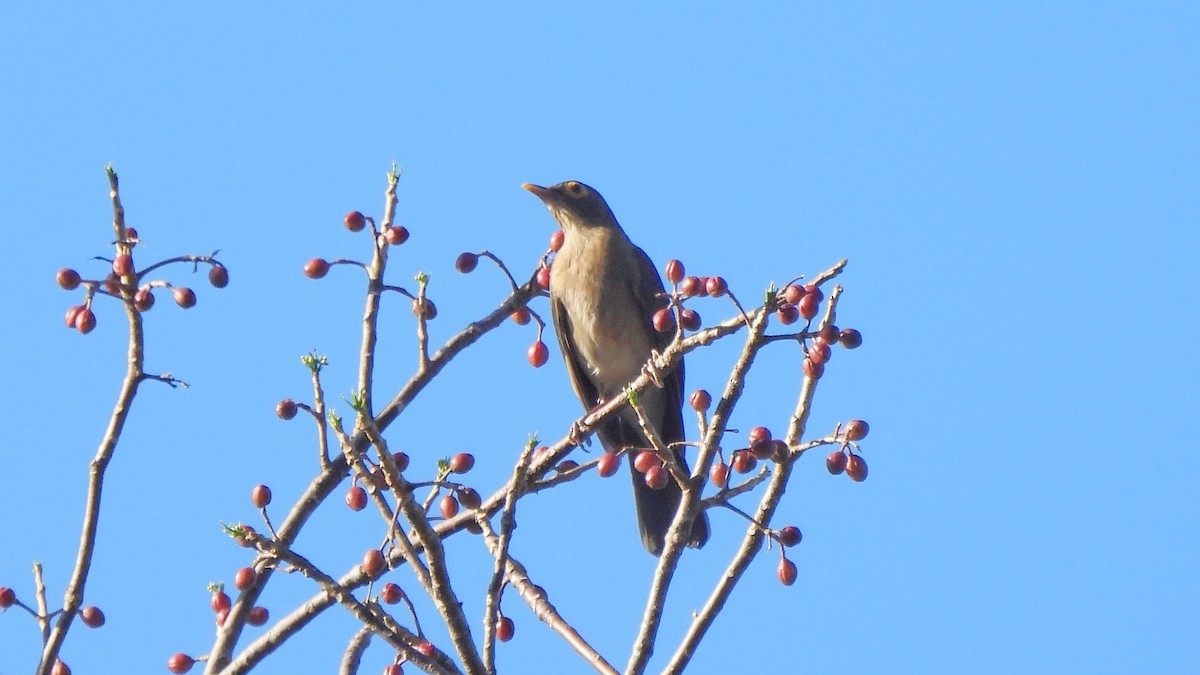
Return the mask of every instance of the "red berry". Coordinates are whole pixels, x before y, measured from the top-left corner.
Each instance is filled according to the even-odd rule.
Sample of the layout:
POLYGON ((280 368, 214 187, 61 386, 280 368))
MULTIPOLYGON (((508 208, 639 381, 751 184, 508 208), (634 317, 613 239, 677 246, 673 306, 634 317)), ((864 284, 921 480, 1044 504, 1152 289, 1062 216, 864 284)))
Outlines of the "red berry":
POLYGON ((387 229, 384 235, 387 241, 391 245, 400 245, 406 242, 410 236, 408 230, 402 226, 394 226, 387 229))
POLYGON ((448 495, 444 495, 439 502, 439 510, 444 518, 450 518, 457 514, 459 510, 459 505, 454 496, 452 494, 448 495))
POLYGON ((208 275, 210 283, 214 288, 225 288, 229 282, 229 276, 227 268, 219 264, 215 264, 210 269, 208 275))
POLYGON ((424 641, 416 647, 417 651, 427 657, 431 657, 437 652, 433 644, 427 641, 424 641))
POLYGON ((799 318, 799 310, 795 305, 789 304, 782 304, 776 312, 778 318, 783 325, 790 325, 796 322, 799 318))
POLYGON ((410 462, 409 457, 405 452, 395 452, 392 456, 398 472, 404 472, 408 467, 410 462))
POLYGON ((115 257, 112 264, 113 273, 119 276, 124 276, 133 272, 134 269, 132 256, 129 254, 120 254, 115 257))
POLYGON ((245 590, 253 586, 257 580, 257 573, 252 567, 244 567, 239 569, 235 575, 235 587, 239 590, 245 590))
POLYGON ((786 547, 793 547, 802 541, 802 533, 797 527, 788 525, 777 532, 778 539, 781 544, 786 547))
POLYGON ((727 291, 727 284, 723 278, 719 276, 713 276, 708 278, 706 285, 706 291, 709 296, 714 297, 719 297, 724 295, 727 291))
POLYGON ((805 295, 808 296, 814 296, 819 304, 824 298, 823 293, 819 287, 815 285, 809 284, 804 287, 805 295))
POLYGON ((819 308, 819 302, 816 296, 812 295, 805 295, 797 305, 798 310, 801 316, 807 320, 810 320, 816 316, 819 308))
POLYGON ((605 478, 610 477, 615 474, 619 467, 620 461, 619 456, 614 453, 604 452, 599 459, 597 466, 597 471, 600 476, 605 478))
POLYGON ((497 619, 495 635, 497 640, 503 642, 508 642, 514 637, 515 627, 513 622, 509 617, 502 616, 497 619))
POLYGON ((540 339, 530 346, 527 352, 527 358, 530 364, 535 368, 539 368, 546 364, 548 357, 548 348, 540 339))
POLYGON ((68 268, 64 268, 57 273, 56 280, 59 286, 65 290, 73 290, 79 286, 81 282, 80 276, 75 270, 68 268))
POLYGON ((382 587, 380 594, 380 598, 387 604, 396 604, 402 599, 403 593, 402 589, 397 584, 389 582, 382 587))
POLYGON ((757 460, 752 452, 748 450, 740 450, 733 453, 731 461, 733 470, 738 473, 745 474, 753 470, 757 464, 757 460))
POLYGON ((218 611, 215 615, 215 622, 217 626, 223 626, 225 623, 231 610, 226 608, 218 611))
POLYGON ((811 379, 818 379, 823 375, 824 369, 824 364, 816 363, 809 358, 805 358, 803 364, 803 371, 805 375, 811 379))
POLYGON ((866 463, 861 456, 852 454, 848 459, 846 469, 846 475, 856 482, 862 482, 867 478, 868 468, 866 463))
POLYGON ((862 345, 862 334, 856 329, 847 328, 842 330, 840 334, 840 342, 842 346, 848 349, 855 349, 862 345))
POLYGON ((710 473, 710 479, 713 484, 719 488, 724 488, 728 485, 729 471, 729 467, 723 462, 718 461, 711 466, 710 473))
POLYGON ((833 345, 838 342, 840 335, 840 331, 836 325, 830 324, 821 328, 818 335, 818 339, 826 345, 833 345))
POLYGON ((68 665, 60 659, 56 659, 55 663, 50 671, 50 675, 71 675, 72 672, 68 665))
POLYGON ((565 233, 561 230, 557 230, 550 236, 549 246, 550 250, 556 252, 561 249, 565 240, 565 233))
POLYGON ((433 302, 427 298, 423 300, 414 299, 412 302, 412 312, 414 316, 423 316, 426 321, 435 319, 437 315, 437 309, 433 302))
POLYGON ((470 471, 473 467, 475 463, 475 459, 473 455, 469 453, 458 453, 452 457, 449 463, 450 471, 459 474, 464 474, 470 471))
POLYGON ((694 331, 699 329, 701 325, 701 320, 699 314, 693 310, 689 309, 682 309, 680 320, 682 326, 685 330, 694 331))
POLYGON ((847 423, 844 430, 847 440, 852 441, 859 441, 866 437, 869 431, 869 427, 868 423, 862 420, 855 419, 847 423))
POLYGON ((84 607, 80 612, 81 621, 87 626, 91 628, 97 628, 103 626, 105 622, 105 616, 101 610, 97 607, 88 605, 84 607))
POLYGON ((708 410, 711 404, 711 395, 705 390, 701 389, 697 389, 690 396, 689 403, 692 408, 698 412, 704 412, 708 410))
POLYGON ((327 261, 321 258, 313 258, 304 265, 304 275, 312 279, 319 279, 323 277, 328 273, 330 265, 327 261))
POLYGON ((346 229, 352 232, 358 232, 364 229, 366 224, 365 216, 360 212, 356 210, 346 214, 344 218, 344 225, 346 229))
POLYGON ((215 612, 219 612, 223 610, 229 610, 231 606, 231 601, 229 595, 222 590, 218 590, 213 592, 210 602, 210 605, 215 612))
POLYGON ((811 342, 807 350, 807 357, 815 364, 823 364, 827 362, 831 356, 831 350, 829 345, 819 340, 811 342))
POLYGON ((347 492, 344 499, 347 506, 352 510, 356 512, 363 510, 367 503, 367 495, 365 490, 360 486, 354 485, 347 492))
POLYGON ((769 429, 762 426, 758 426, 751 429, 748 435, 748 440, 751 447, 764 442, 769 442, 773 437, 769 429))
POLYGON ((154 306, 155 298, 150 288, 147 288, 136 291, 134 298, 134 305, 137 310, 144 313, 154 306))
POLYGON ((402 675, 403 669, 400 664, 394 663, 384 668, 383 675, 402 675))
POLYGON ((76 305, 78 306, 73 306, 68 309, 65 316, 65 325, 69 328, 75 328, 78 315, 86 309, 86 305, 76 305))
POLYGON ((457 488, 457 497, 460 504, 465 508, 473 510, 478 509, 481 505, 481 497, 477 491, 472 488, 466 486, 457 488))
POLYGON ((253 505, 258 508, 264 508, 271 502, 272 494, 268 486, 260 484, 256 486, 252 489, 251 500, 253 505))
POLYGON ((578 462, 568 459, 560 462, 556 467, 556 471, 561 474, 578 468, 578 462))
POLYGON ((543 267, 538 269, 536 276, 536 282, 540 288, 546 291, 549 291, 551 280, 550 267, 543 267))
POLYGON ((664 307, 656 311, 652 317, 652 324, 656 331, 660 332, 667 332, 674 331, 675 327, 675 319, 673 310, 669 307, 664 307))
POLYGON ((805 294, 804 286, 789 285, 784 289, 783 294, 784 300, 789 304, 798 305, 805 294))
POLYGON ((665 467, 659 465, 650 467, 645 473, 645 482, 651 489, 658 490, 665 488, 669 481, 669 475, 665 467))
POLYGON ((640 472, 645 473, 653 467, 661 466, 662 462, 654 451, 647 450, 638 453, 635 458, 634 463, 635 469, 640 472))
POLYGON ((683 263, 676 259, 672 259, 667 262, 665 270, 667 279, 673 284, 677 284, 681 282, 685 275, 685 271, 683 263))
POLYGON ((136 229, 132 227, 126 227, 126 241, 134 241, 138 240, 138 233, 136 229))
POLYGON ((182 287, 173 288, 173 297, 176 304, 182 308, 190 308, 196 305, 196 295, 190 288, 182 287))
POLYGON ((96 327, 96 318, 93 312, 87 308, 82 308, 75 318, 75 327, 81 334, 88 334, 96 327))
POLYGON ((383 573, 386 568, 386 562, 382 553, 377 549, 369 549, 364 554, 361 566, 362 571, 369 577, 375 577, 383 573))
POLYGON ((530 311, 526 308, 520 308, 512 313, 510 318, 519 325, 527 325, 531 319, 530 311))
POLYGON ((790 456, 790 447, 782 440, 778 439, 774 439, 771 443, 773 451, 767 456, 777 462, 782 462, 787 460, 790 456))
POLYGON ((781 583, 786 586, 790 586, 795 583, 797 576, 797 569, 794 563, 784 557, 781 561, 777 569, 777 575, 781 583))
POLYGON ((177 675, 183 674, 189 672, 195 662, 193 658, 183 653, 176 653, 169 658, 167 667, 170 672, 177 675))
POLYGON ((251 607, 247 620, 248 623, 253 626, 261 626, 268 622, 269 617, 269 613, 266 608, 259 606, 251 607))
POLYGON ((109 294, 114 295, 119 294, 120 288, 120 278, 116 275, 112 273, 106 276, 104 283, 105 289, 109 294))
POLYGON ((478 255, 470 252, 464 252, 459 255, 455 263, 455 267, 458 272, 466 274, 475 270, 478 262, 478 255))
POLYGON ((276 409, 276 413, 279 418, 283 420, 290 420, 294 418, 298 409, 296 404, 290 399, 284 399, 277 404, 276 409))
POLYGON ((8 587, 0 587, 0 609, 7 609, 13 605, 16 601, 15 591, 8 587))
POLYGON ((693 276, 688 276, 681 282, 680 290, 683 295, 688 298, 704 295, 706 292, 705 288, 699 277, 693 276))
POLYGON ((826 459, 826 466, 830 474, 835 475, 841 474, 846 469, 847 463, 847 458, 845 453, 841 450, 835 450, 828 455, 826 459))

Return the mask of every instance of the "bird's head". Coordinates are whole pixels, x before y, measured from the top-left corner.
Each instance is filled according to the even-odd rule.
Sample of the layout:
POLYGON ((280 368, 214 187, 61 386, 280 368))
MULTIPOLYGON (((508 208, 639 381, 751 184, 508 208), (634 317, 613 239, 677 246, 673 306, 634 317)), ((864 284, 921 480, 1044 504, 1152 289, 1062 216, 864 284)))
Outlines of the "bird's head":
POLYGON ((617 223, 614 215, 601 195, 595 190, 587 185, 577 181, 567 181, 548 187, 526 183, 522 187, 532 193, 544 202, 558 223, 565 230, 580 228, 607 227, 617 227, 617 223))

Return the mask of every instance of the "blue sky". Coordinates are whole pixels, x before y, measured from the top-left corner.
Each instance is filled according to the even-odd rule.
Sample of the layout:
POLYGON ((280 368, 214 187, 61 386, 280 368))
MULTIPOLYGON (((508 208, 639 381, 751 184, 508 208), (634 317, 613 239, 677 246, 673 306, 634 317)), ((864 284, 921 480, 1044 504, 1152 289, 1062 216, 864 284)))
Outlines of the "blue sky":
MULTIPOLYGON (((742 297, 849 257, 839 323, 864 331, 863 349, 836 353, 819 390, 810 428, 820 432, 849 417, 870 420, 865 484, 827 476, 818 455, 802 459, 778 517, 803 529, 796 586, 779 586, 772 552, 761 555, 695 658, 694 672, 937 672, 1182 672, 1198 664, 1197 452, 1185 431, 1196 417, 1196 256, 1200 251, 1200 11, 1190 3, 857 4, 840 6, 607 3, 602 9, 529 2, 513 8, 368 2, 358 7, 141 7, 119 2, 103 7, 17 6, 0 9, 0 189, 11 282, 0 287, 6 360, 0 508, 0 583, 31 599, 30 562, 43 561, 52 600, 60 599, 77 543, 87 469, 116 394, 124 356, 123 316, 115 303, 98 303, 99 328, 86 338, 62 327, 62 313, 79 298, 53 284, 60 266, 99 276, 112 234, 104 164, 119 170, 129 221, 147 242, 137 260, 220 249, 233 283, 219 292, 181 268, 168 278, 198 288, 199 306, 184 313, 163 300, 148 316, 149 368, 188 380, 190 390, 144 387, 109 475, 100 541, 86 598, 109 614, 104 629, 74 628, 63 654, 78 672, 160 672, 173 651, 202 652, 212 643, 205 583, 230 578, 249 558, 221 535, 217 521, 251 520, 250 487, 270 484, 280 516, 314 473, 312 427, 274 418, 275 401, 310 396, 299 356, 314 349, 331 357, 326 384, 334 399, 353 388, 363 282, 346 268, 317 283, 299 273, 307 258, 365 257, 366 241, 339 226, 352 207, 379 216, 389 163, 401 164, 399 219, 413 236, 391 260, 394 282, 407 286, 418 269, 432 274, 436 341, 490 310, 506 292, 502 277, 485 265, 468 277, 452 270, 459 251, 491 249, 522 275, 533 269, 554 224, 520 183, 581 179, 603 192, 630 236, 660 263, 677 256, 695 273, 721 273, 742 297)), ((466 355, 393 428, 391 442, 424 463, 463 450, 479 458, 471 480, 489 492, 505 478, 528 432, 557 440, 578 412, 558 355, 539 371, 524 363, 533 330, 509 324, 466 355)), ((635 538, 627 481, 590 479, 526 502, 515 549, 569 619, 619 663, 626 659, 653 562, 635 538)), ((653 669, 662 665, 746 528, 732 514, 713 513, 714 542, 685 559, 653 669)), ((764 354, 734 426, 783 428, 794 404, 799 361, 793 348, 764 354)), ((379 537, 377 522, 332 503, 297 543, 301 552, 339 573, 379 537)), ((512 596, 503 607, 517 622, 517 639, 498 650, 502 672, 579 672, 582 663, 512 596)), ((259 672, 332 672, 354 625, 334 609, 259 672)), ((378 397, 394 390, 413 368, 412 315, 393 302, 382 335, 378 397)), ((39 637, 25 615, 0 616, 0 673, 29 672, 39 637)), ((475 541, 451 540, 469 616, 481 616, 483 554, 475 541)), ((689 387, 721 388, 733 346, 689 359, 689 387)), ((263 601, 278 616, 314 591, 309 582, 278 577, 263 601)), ((726 317, 730 308, 713 299, 697 307, 707 321, 726 317)), ((380 672, 389 656, 376 645, 362 672, 380 672)))

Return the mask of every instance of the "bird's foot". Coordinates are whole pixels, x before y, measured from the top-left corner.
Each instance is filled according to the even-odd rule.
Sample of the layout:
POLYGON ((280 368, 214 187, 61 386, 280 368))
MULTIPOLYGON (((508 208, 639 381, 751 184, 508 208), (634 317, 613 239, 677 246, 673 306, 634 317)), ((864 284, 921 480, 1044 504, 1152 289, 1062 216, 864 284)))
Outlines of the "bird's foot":
POLYGON ((643 367, 642 371, 659 390, 664 387, 662 376, 662 371, 656 366, 656 362, 661 358, 661 354, 656 350, 651 350, 651 357, 643 367))

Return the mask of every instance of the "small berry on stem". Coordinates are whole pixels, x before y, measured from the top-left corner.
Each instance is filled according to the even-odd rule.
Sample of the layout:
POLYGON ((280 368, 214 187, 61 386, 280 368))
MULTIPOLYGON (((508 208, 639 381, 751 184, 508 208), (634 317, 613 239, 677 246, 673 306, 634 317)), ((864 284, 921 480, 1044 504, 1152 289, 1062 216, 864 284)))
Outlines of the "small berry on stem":
POLYGON ((838 475, 845 471, 847 464, 847 458, 845 453, 841 450, 835 450, 828 455, 826 459, 826 465, 827 469, 831 475, 838 475))
POLYGON ((354 210, 346 214, 343 221, 345 228, 352 232, 357 232, 361 231, 365 228, 366 222, 365 216, 361 212, 354 210))
POLYGON ((454 455, 449 462, 450 471, 457 474, 464 474, 468 472, 474 467, 475 459, 472 454, 464 452, 454 455))
POLYGON ((382 553, 377 549, 371 548, 364 553, 363 560, 360 567, 365 575, 371 578, 378 577, 386 568, 386 562, 382 553))
POLYGON ((667 262, 665 270, 667 279, 673 284, 677 284, 681 282, 685 275, 685 271, 683 263, 676 259, 672 259, 667 262))
POLYGON ((59 286, 65 290, 74 290, 80 285, 81 281, 80 275, 74 270, 69 268, 63 268, 57 273, 56 280, 59 286))
POLYGON ((619 467, 620 461, 618 454, 609 452, 604 452, 599 459, 597 466, 597 471, 600 476, 605 478, 613 476, 619 467))
POLYGON ((781 583, 786 586, 790 586, 794 584, 797 578, 797 569, 794 563, 786 558, 782 558, 777 570, 777 575, 781 583))
POLYGON ((478 255, 470 252, 464 252, 459 255, 455 263, 455 267, 458 272, 466 274, 475 270, 478 263, 478 255))
POLYGON ((284 399, 277 404, 276 409, 276 413, 279 418, 283 420, 291 420, 296 416, 298 408, 292 399, 284 399))
POLYGON ((229 275, 226 267, 219 264, 214 264, 209 271, 208 276, 211 285, 216 288, 225 288, 229 282, 229 275))
POLYGON ((270 504, 272 496, 270 488, 264 484, 259 484, 252 489, 251 498, 252 504, 257 508, 264 508, 270 504))
POLYGON ((82 608, 80 612, 81 621, 87 626, 91 628, 98 628, 104 625, 106 620, 103 612, 98 607, 89 605, 82 608))
POLYGON ((184 287, 177 287, 172 290, 174 300, 179 307, 187 309, 196 305, 196 295, 190 288, 184 287))
POLYGON ((511 618, 505 616, 501 616, 497 619, 496 628, 496 639, 502 642, 508 642, 513 638, 515 631, 515 627, 511 618))
POLYGON ((189 672, 196 661, 187 654, 181 653, 176 653, 169 658, 167 666, 169 671, 174 674, 179 675, 189 672))
POLYGON ((847 460, 846 471, 846 475, 856 482, 862 482, 867 478, 868 472, 868 468, 864 459, 858 455, 851 454, 847 460))
POLYGON ((548 360, 548 348, 542 340, 537 340, 527 349, 527 358, 529 363, 535 368, 539 368, 546 364, 548 360))
POLYGON ((312 279, 318 279, 322 278, 328 273, 330 266, 328 262, 321 258, 313 258, 304 265, 304 275, 312 279))
POLYGON ((367 503, 367 496, 366 491, 360 486, 356 485, 349 488, 344 499, 347 506, 353 511, 357 512, 363 510, 367 503))

